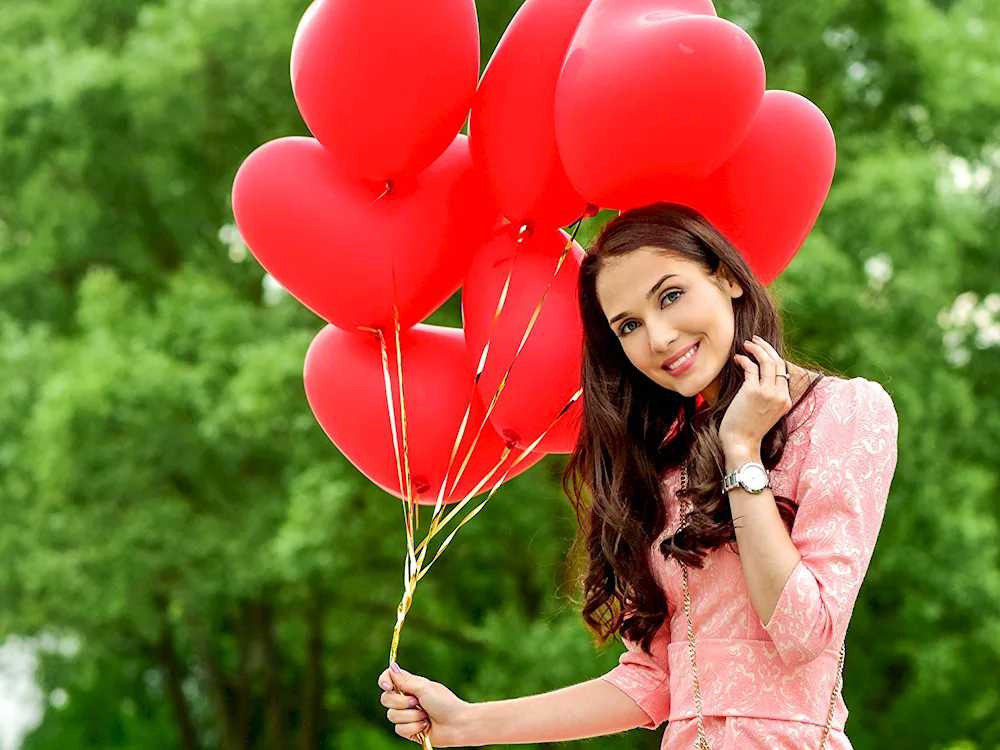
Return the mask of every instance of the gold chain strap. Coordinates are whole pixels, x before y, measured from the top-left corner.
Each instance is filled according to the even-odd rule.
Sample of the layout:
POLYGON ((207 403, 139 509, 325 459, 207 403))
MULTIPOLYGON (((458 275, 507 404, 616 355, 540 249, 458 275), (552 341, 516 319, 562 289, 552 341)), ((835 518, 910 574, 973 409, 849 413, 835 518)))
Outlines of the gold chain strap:
MULTIPOLYGON (((693 626, 691 612, 691 608, 687 566, 680 562, 682 570, 684 604, 687 623, 688 651, 692 670, 693 694, 697 715, 698 738, 695 746, 696 750, 712 750, 705 735, 700 688, 697 670, 693 626)), ((837 675, 820 745, 818 750, 825 750, 832 723, 836 702, 837 693, 841 686, 843 677, 842 673, 845 656, 845 644, 841 645, 837 667, 837 675)), ((688 481, 687 466, 683 465, 681 472, 681 491, 686 490, 688 481)))

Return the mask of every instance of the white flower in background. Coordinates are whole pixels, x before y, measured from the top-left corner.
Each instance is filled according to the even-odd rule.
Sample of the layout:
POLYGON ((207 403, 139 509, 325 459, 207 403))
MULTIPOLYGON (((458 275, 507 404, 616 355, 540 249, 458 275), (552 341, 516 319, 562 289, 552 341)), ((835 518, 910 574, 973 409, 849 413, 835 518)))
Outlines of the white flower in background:
POLYGON ((282 301, 287 292, 275 278, 269 274, 266 274, 262 280, 263 298, 264 303, 270 306, 276 305, 282 301))
POLYGON ((981 306, 974 309, 971 314, 971 319, 973 324, 977 329, 982 330, 987 328, 993 323, 993 315, 985 306, 981 306))
POLYGON ((228 246, 228 252, 229 258, 232 262, 237 263, 243 262, 248 256, 248 249, 244 241, 237 228, 234 224, 226 224, 219 229, 218 236, 219 241, 228 246))
POLYGON ((972 292, 965 292, 957 297, 953 304, 951 311, 951 317, 952 325, 957 326, 967 326, 971 321, 971 315, 978 302, 978 298, 976 294, 972 292))
POLYGON ((993 170, 989 163, 973 163, 961 157, 951 156, 945 160, 945 176, 943 182, 939 182, 939 189, 943 192, 960 193, 972 193, 983 194, 992 182, 993 170))
POLYGON ((962 333, 956 330, 949 330, 944 335, 944 344, 949 349, 953 349, 960 346, 964 338, 962 333))
POLYGON ((968 363, 971 357, 969 350, 963 347, 959 347, 948 351, 947 358, 950 363, 958 367, 961 367, 968 363))
POLYGON ((841 26, 843 27, 827 28, 823 33, 822 38, 824 42, 828 47, 842 51, 851 47, 857 43, 859 36, 857 32, 850 26, 841 26))
POLYGON ((70 659, 74 657, 79 653, 81 646, 81 642, 79 637, 73 634, 58 634, 52 631, 45 631, 37 638, 37 644, 40 651, 51 653, 57 653, 66 659, 70 659))
POLYGON ((955 299, 950 309, 942 310, 938 316, 938 323, 943 330, 942 339, 948 361, 958 367, 965 366, 971 359, 970 343, 980 350, 1000 347, 1000 322, 996 319, 1000 311, 1000 294, 990 293, 981 301, 976 293, 969 291, 961 294, 955 299))
POLYGON ((10 635, 0 646, 0 750, 18 750, 24 736, 40 724, 44 711, 44 695, 34 680, 38 664, 38 643, 33 639, 10 635))
POLYGON ((992 347, 1000 347, 1000 324, 993 323, 989 326, 979 330, 976 335, 976 346, 980 349, 986 349, 992 347))
POLYGON ((993 175, 993 171, 987 164, 978 164, 972 173, 972 180, 973 188, 978 192, 984 192, 991 184, 993 175))
POLYGON ((847 76, 853 81, 861 83, 867 81, 871 76, 871 71, 869 66, 860 61, 855 61, 850 64, 847 69, 847 76))
POLYGON ((880 291, 891 278, 893 274, 893 267, 891 257, 885 253, 881 253, 868 259, 865 263, 864 268, 869 281, 869 286, 874 291, 880 291))

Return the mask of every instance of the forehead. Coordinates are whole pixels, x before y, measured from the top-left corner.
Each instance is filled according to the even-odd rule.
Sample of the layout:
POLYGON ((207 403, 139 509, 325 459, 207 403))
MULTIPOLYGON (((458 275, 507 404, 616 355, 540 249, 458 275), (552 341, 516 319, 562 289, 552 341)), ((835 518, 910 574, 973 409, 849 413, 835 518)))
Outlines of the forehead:
POLYGON ((595 282, 599 302, 607 317, 639 306, 645 301, 651 287, 665 275, 672 274, 678 277, 669 282, 704 274, 700 266, 667 250, 649 247, 643 247, 621 256, 604 260, 595 282))

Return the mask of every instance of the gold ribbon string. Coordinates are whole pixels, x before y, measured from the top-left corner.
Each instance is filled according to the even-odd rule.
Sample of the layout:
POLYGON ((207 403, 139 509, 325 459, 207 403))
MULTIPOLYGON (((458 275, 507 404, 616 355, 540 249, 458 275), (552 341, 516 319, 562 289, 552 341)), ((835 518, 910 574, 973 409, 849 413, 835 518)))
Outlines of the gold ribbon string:
MULTIPOLYGON (((511 471, 533 451, 557 422, 572 406, 582 395, 581 387, 559 413, 553 421, 529 447, 523 450, 521 454, 515 459, 502 476, 493 486, 484 500, 462 520, 443 542, 429 564, 418 573, 418 582, 428 572, 461 528, 470 520, 478 514, 506 480, 511 471)), ((498 465, 490 475, 479 483, 463 501, 460 505, 464 505, 475 496, 492 476, 500 465, 498 465)), ((448 521, 461 509, 457 508, 448 517, 442 526, 447 525, 448 521)), ((506 448, 504 458, 510 452, 506 448)), ((423 557, 423 551, 421 551, 421 560, 423 557)))
POLYGON ((403 471, 403 463, 400 456, 399 442, 397 432, 394 402, 392 395, 391 379, 389 370, 387 349, 383 333, 378 329, 358 326, 358 330, 373 333, 379 342, 390 424, 398 479, 404 507, 404 523, 407 531, 408 553, 406 563, 407 567, 412 563, 414 567, 416 562, 414 549, 412 544, 413 534, 410 517, 407 512, 407 494, 403 471))
MULTIPOLYGON (((400 420, 403 454, 403 462, 406 486, 405 499, 408 511, 407 536, 407 555, 404 567, 404 594, 397 611, 397 623, 394 630, 392 647, 390 653, 390 665, 396 661, 399 640, 403 623, 412 601, 419 578, 420 564, 414 562, 411 552, 414 547, 414 531, 419 528, 418 497, 413 491, 409 460, 408 436, 404 389, 404 382, 401 349, 399 316, 397 304, 397 291, 394 258, 390 258, 391 271, 394 333, 401 419, 400 420)), ((427 733, 420 732, 417 736, 424 750, 434 750, 427 733)), ((387 184, 387 193, 391 191, 391 184, 387 184)))
MULTIPOLYGON (((381 330, 359 326, 360 330, 374 333, 379 341, 384 382, 386 386, 387 403, 396 461, 397 475, 400 482, 406 533, 407 554, 404 563, 404 590, 402 598, 397 608, 397 618, 392 637, 389 659, 390 665, 397 660, 401 631, 411 604, 419 578, 420 566, 417 561, 414 549, 414 517, 420 515, 415 511, 416 499, 411 491, 406 456, 408 452, 408 444, 405 439, 405 426, 403 430, 403 457, 400 456, 399 441, 396 431, 395 407, 393 398, 387 348, 384 335, 381 330), (407 469, 404 484, 404 465, 407 469)), ((427 736, 422 733, 418 735, 424 750, 434 750, 427 736)), ((400 406, 405 420, 405 402, 403 398, 402 382, 400 382, 400 406)), ((400 354, 398 327, 396 331, 397 361, 400 354)), ((397 371, 402 378, 401 366, 397 371)), ((394 306, 394 316, 399 319, 394 306)))
MULTIPOLYGON (((458 431, 432 515, 431 524, 433 525, 442 508, 447 484, 459 447, 464 436, 473 403, 476 397, 476 388, 484 370, 492 336, 499 318, 504 307, 517 256, 517 250, 525 239, 530 236, 531 231, 528 225, 523 225, 520 229, 510 267, 501 291, 484 348, 477 366, 469 401, 458 431)), ((488 414, 482 422, 463 461, 448 493, 449 498, 461 479, 484 428, 488 421, 488 414)))
MULTIPOLYGON (((575 223, 573 233, 566 244, 558 260, 551 279, 538 302, 531 316, 515 353, 501 379, 487 409, 481 426, 475 440, 468 450, 459 473, 459 479, 470 459, 482 430, 493 411, 504 389, 511 372, 535 324, 552 285, 572 247, 577 233, 582 223, 582 217, 575 223)), ((467 502, 470 498, 466 496, 446 518, 445 522, 438 522, 438 517, 437 511, 431 521, 430 528, 424 540, 417 548, 422 563, 423 557, 423 549, 438 532, 442 526, 446 525, 467 502)), ((488 341, 481 358, 476 378, 476 383, 484 367, 489 345, 488 341)), ((493 323, 495 326, 502 305, 498 305, 498 311, 495 315, 493 323)), ((513 269, 513 260, 508 275, 507 282, 509 282, 513 269)), ((501 301, 506 297, 507 283, 501 296, 501 301)), ((551 423, 543 434, 543 436, 552 428, 551 423)), ((537 439, 533 445, 539 444, 537 439)), ((457 485, 457 479, 454 484, 457 485)))
MULTIPOLYGON (((388 355, 384 334, 378 329, 362 328, 362 330, 374 331, 378 337, 380 349, 394 451, 404 510, 407 550, 404 566, 404 592, 397 610, 397 620, 394 628, 389 658, 390 666, 396 662, 402 627, 413 599, 420 569, 414 551, 415 530, 419 524, 419 514, 417 510, 418 497, 414 496, 409 461, 408 436, 401 351, 399 314, 396 302, 396 283, 394 259, 390 258, 393 307, 393 324, 397 365, 397 371, 400 407, 400 421, 402 444, 402 458, 400 453, 396 430, 395 410, 389 372, 388 355)), ((385 191, 369 204, 365 210, 373 206, 391 193, 394 185, 387 181, 385 191)), ((417 736, 424 750, 434 750, 427 734, 420 732, 417 736)))
MULTIPOLYGON (((411 605, 417 584, 439 558, 461 528, 481 511, 514 469, 536 448, 556 423, 580 397, 582 389, 577 392, 536 440, 515 459, 479 505, 470 512, 446 538, 426 568, 423 563, 430 542, 440 529, 447 525, 496 473, 510 455, 510 447, 505 447, 497 464, 456 507, 441 520, 445 487, 471 413, 471 399, 461 423, 434 509, 430 527, 420 545, 415 547, 415 530, 419 528, 418 497, 414 495, 410 469, 398 308, 395 303, 396 295, 395 268, 392 262, 393 319, 399 391, 402 452, 397 438, 395 412, 385 337, 380 329, 359 328, 375 333, 379 342, 398 479, 405 509, 404 514, 407 543, 407 552, 404 564, 404 593, 397 610, 397 622, 394 628, 389 660, 390 664, 396 661, 403 623, 411 605)), ((540 313, 541 307, 572 246, 583 220, 583 216, 575 222, 574 230, 557 263, 551 279, 538 303, 512 359, 498 386, 475 437, 452 484, 451 493, 457 487, 510 374, 540 313)), ((484 369, 492 335, 505 303, 517 250, 512 261, 491 325, 491 329, 478 366, 474 384, 477 385, 484 369)), ((417 736, 424 750, 434 750, 427 734, 421 732, 417 736)), ((392 184, 387 182, 385 191, 371 203, 370 207, 392 192, 392 184)), ((528 229, 525 225, 519 234, 518 245, 524 240, 528 229)), ((471 394, 475 399, 475 386, 471 394)))
MULTIPOLYGON (((404 595, 397 610, 397 624, 394 629, 393 640, 390 656, 390 665, 396 661, 399 640, 403 623, 412 601, 419 578, 420 564, 413 559, 414 539, 414 531, 419 528, 418 497, 413 491, 409 460, 408 436, 401 351, 399 313, 396 303, 396 283, 393 263, 392 272, 394 329, 400 406, 404 472, 406 483, 406 491, 405 495, 408 512, 407 535, 407 555, 404 567, 404 595)), ((424 750, 434 750, 427 733, 420 732, 417 736, 424 750)))

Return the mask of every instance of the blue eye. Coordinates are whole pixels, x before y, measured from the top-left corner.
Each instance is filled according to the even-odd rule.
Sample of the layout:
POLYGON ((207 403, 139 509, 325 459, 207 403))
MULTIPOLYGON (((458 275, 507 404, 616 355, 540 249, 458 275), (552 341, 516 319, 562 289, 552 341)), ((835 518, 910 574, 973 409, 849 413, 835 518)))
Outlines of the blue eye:
POLYGON ((623 336, 635 330, 638 325, 637 321, 629 320, 622 325, 619 330, 619 336, 623 336), (631 328, 628 326, 632 326, 636 326, 631 328))
POLYGON ((672 304, 684 293, 679 290, 674 289, 665 293, 661 298, 661 307, 664 306, 664 302, 673 295, 677 295, 674 298, 669 300, 668 304, 672 304))
MULTIPOLYGON (((676 302, 684 292, 678 289, 671 289, 664 293, 660 299, 661 309, 676 302)), ((635 330, 639 325, 638 321, 632 320, 627 320, 618 330, 618 336, 623 337, 635 330)))

